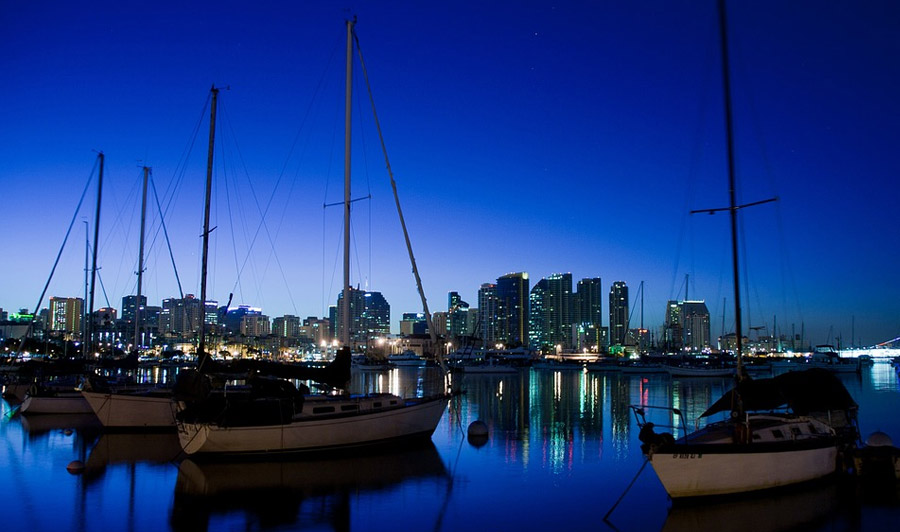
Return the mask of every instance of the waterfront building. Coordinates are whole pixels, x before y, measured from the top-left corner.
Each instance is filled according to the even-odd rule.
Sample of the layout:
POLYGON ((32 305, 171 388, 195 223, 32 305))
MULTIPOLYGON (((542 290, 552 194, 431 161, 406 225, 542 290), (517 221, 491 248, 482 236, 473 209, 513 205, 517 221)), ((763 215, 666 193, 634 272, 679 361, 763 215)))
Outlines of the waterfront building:
POLYGON ((49 320, 47 328, 50 331, 62 333, 68 340, 80 335, 82 323, 83 305, 83 298, 50 297, 49 302, 49 320))
POLYGON ((554 274, 540 280, 531 291, 529 297, 530 308, 529 313, 530 329, 529 334, 530 346, 535 349, 555 351, 557 347, 567 349, 574 346, 572 330, 572 277, 570 273, 554 274))
POLYGON ((328 345, 333 338, 330 333, 330 322, 329 320, 311 316, 304 319, 302 325, 297 332, 297 336, 312 340, 316 346, 328 345))
MULTIPOLYGON (((435 334, 438 336, 446 336, 448 332, 448 325, 449 317, 447 312, 440 311, 442 312, 436 312, 432 314, 432 322, 435 328, 435 334)), ((427 333, 427 327, 426 330, 427 333)))
POLYGON ((330 305, 328 308, 328 315, 327 319, 329 323, 329 334, 332 339, 337 338, 337 305, 330 305))
POLYGON ((497 342, 502 343, 509 347, 527 345, 528 339, 528 325, 529 281, 528 274, 524 272, 506 274, 497 279, 496 287, 497 309, 496 330, 497 342))
POLYGON ((710 329, 710 316, 705 301, 668 301, 665 319, 664 332, 664 339, 667 350, 674 351, 686 350, 691 351, 701 351, 711 346, 710 329))
POLYGON ((485 283, 481 285, 478 294, 478 298, 479 306, 478 310, 479 320, 478 319, 479 327, 474 336, 481 338, 486 345, 492 345, 497 342, 498 338, 497 333, 497 298, 496 285, 491 283, 485 283))
POLYGON ((262 315, 262 309, 245 305, 239 305, 238 307, 229 309, 223 306, 219 308, 218 314, 219 322, 224 328, 226 332, 233 334, 241 334, 242 330, 242 324, 244 317, 251 316, 258 316, 262 315))
POLYGON ((457 292, 449 292, 448 297, 448 308, 447 333, 451 339, 458 338, 470 335, 472 331, 469 328, 469 304, 462 299, 457 292))
POLYGON ((427 322, 424 313, 404 313, 400 322, 400 336, 422 335, 427 334, 427 322))
POLYGON ((261 314, 247 314, 241 319, 240 328, 240 334, 244 336, 257 338, 267 336, 270 334, 270 322, 269 317, 260 313, 261 314))
MULTIPOLYGON (((122 297, 122 314, 121 319, 127 323, 133 323, 135 319, 136 311, 138 307, 138 297, 135 295, 130 295, 122 297)), ((141 294, 139 306, 142 311, 144 310, 147 304, 147 297, 141 294)), ((143 311, 142 314, 142 321, 144 321, 143 311)))
POLYGON ((607 349, 609 345, 609 327, 587 324, 576 324, 573 326, 575 338, 574 349, 580 352, 585 351, 595 353, 599 353, 607 349))
MULTIPOLYGON (((370 340, 380 337, 386 337, 390 332, 390 306, 386 300, 380 292, 359 290, 351 287, 349 295, 350 299, 350 328, 349 335, 353 344, 357 349, 364 348, 370 340)), ((338 298, 336 314, 336 318, 338 325, 338 336, 341 336, 340 324, 342 323, 341 315, 344 293, 342 290, 338 298)))
POLYGON ((4 313, 5 317, 0 322, 0 340, 10 338, 19 339, 25 336, 35 315, 27 313, 27 309, 22 309, 17 313, 4 313))
POLYGON ((272 325, 272 334, 281 338, 296 338, 300 336, 301 321, 298 316, 290 315, 286 315, 274 318, 272 325))
POLYGON ((116 321, 118 312, 117 309, 110 307, 101 307, 93 312, 93 326, 96 328, 104 328, 108 329, 112 327, 116 321))
POLYGON ((573 297, 573 323, 597 326, 602 326, 603 322, 603 311, 602 307, 603 295, 602 280, 598 277, 594 278, 585 278, 577 282, 576 292, 573 297))
POLYGON ((627 284, 623 281, 617 281, 612 284, 609 293, 609 325, 610 345, 625 345, 628 328, 628 289, 627 284))
POLYGON ((162 310, 159 316, 159 330, 161 334, 183 335, 199 332, 201 319, 205 319, 207 326, 214 326, 218 323, 217 314, 217 301, 206 301, 205 306, 192 294, 188 294, 183 298, 169 298, 163 300, 162 310))

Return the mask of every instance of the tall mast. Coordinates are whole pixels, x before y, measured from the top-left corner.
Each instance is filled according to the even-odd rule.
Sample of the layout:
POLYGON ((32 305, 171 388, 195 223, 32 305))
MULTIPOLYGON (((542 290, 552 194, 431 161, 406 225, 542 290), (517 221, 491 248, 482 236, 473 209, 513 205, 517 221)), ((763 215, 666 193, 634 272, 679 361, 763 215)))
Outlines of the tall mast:
POLYGON ((644 285, 644 281, 641 281, 640 286, 641 300, 640 327, 643 332, 644 324, 644 294, 643 289, 644 285))
POLYGON ((98 153, 99 163, 99 171, 97 201, 95 215, 91 275, 88 312, 87 339, 86 339, 88 347, 87 353, 91 352, 93 345, 93 315, 96 275, 97 271, 97 265, 98 243, 102 193, 102 188, 105 156, 102 151, 98 153))
POLYGON ((726 127, 729 187, 729 209, 731 225, 732 252, 736 335, 737 372, 738 378, 742 378, 742 330, 739 271, 737 203, 736 196, 734 149, 732 110, 728 54, 727 25, 724 0, 719 0, 719 21, 721 40, 724 102, 726 127))
POLYGON ((140 235, 139 242, 139 253, 137 275, 137 292, 135 304, 135 315, 134 350, 138 352, 140 343, 141 304, 142 288, 142 275, 144 268, 143 264, 144 256, 145 223, 147 196, 148 179, 150 168, 145 166, 143 168, 143 185, 141 215, 140 235))
POLYGON ((344 229, 343 264, 343 294, 341 305, 340 341, 343 346, 350 346, 350 340, 350 225, 351 187, 351 120, 352 98, 352 37, 355 20, 346 20, 347 30, 346 64, 345 109, 345 149, 344 172, 344 216, 343 225, 344 229))
POLYGON ((202 253, 201 280, 201 292, 200 296, 201 312, 199 328, 198 361, 198 369, 201 370, 208 357, 206 353, 206 326, 205 322, 208 261, 208 251, 210 230, 209 225, 214 151, 215 128, 218 90, 214 85, 211 89, 211 107, 209 141, 205 196, 202 253))
POLYGON ((84 220, 85 232, 85 248, 84 271, 84 299, 82 305, 82 325, 81 329, 82 337, 82 356, 84 359, 87 355, 87 349, 86 344, 88 336, 87 332, 88 322, 87 306, 89 286, 89 257, 90 253, 89 234, 89 224, 87 220, 84 220))

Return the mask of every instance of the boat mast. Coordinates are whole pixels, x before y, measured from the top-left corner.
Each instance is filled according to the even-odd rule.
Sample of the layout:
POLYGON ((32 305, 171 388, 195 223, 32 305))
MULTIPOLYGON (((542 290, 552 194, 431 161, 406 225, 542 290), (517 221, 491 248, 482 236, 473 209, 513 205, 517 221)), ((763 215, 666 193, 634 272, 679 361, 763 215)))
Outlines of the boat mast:
POLYGON ((218 89, 212 85, 211 92, 211 107, 209 141, 205 196, 203 237, 202 250, 201 283, 201 292, 200 296, 201 310, 199 329, 198 360, 198 370, 202 371, 204 363, 208 360, 205 337, 206 331, 205 317, 206 307, 209 233, 211 232, 209 226, 214 148, 216 114, 218 89))
POLYGON ((92 259, 88 313, 87 332, 87 338, 88 352, 92 351, 93 341, 93 313, 97 264, 98 244, 103 178, 105 157, 102 151, 98 153, 99 165, 98 190, 95 217, 92 259))
POLYGON ((731 225, 732 256, 733 268, 734 298, 736 332, 735 339, 736 343, 737 369, 738 380, 742 378, 742 328, 740 294, 739 269, 737 204, 736 197, 734 150, 732 109, 728 55, 727 26, 724 0, 719 0, 719 23, 721 40, 724 102, 726 126, 727 152, 729 187, 729 209, 731 225))
POLYGON ((347 29, 346 64, 345 109, 345 149, 344 172, 344 217, 343 224, 344 228, 343 257, 343 294, 341 305, 340 341, 343 346, 350 346, 350 340, 350 225, 351 187, 351 120, 352 98, 352 34, 356 19, 346 21, 347 29))
POLYGON ((412 270, 420 298, 435 356, 442 368, 446 371, 439 341, 433 321, 432 315, 429 309, 422 282, 420 277, 400 202, 396 184, 387 152, 383 134, 380 125, 370 84, 368 80, 367 71, 358 40, 354 34, 359 52, 362 73, 367 86, 375 123, 391 184, 393 194, 412 270))
POLYGON ((81 329, 82 337, 82 358, 86 358, 87 354, 87 349, 86 345, 87 337, 87 327, 88 319, 86 303, 88 299, 89 283, 89 257, 90 253, 89 234, 89 224, 87 220, 83 220, 85 228, 85 249, 84 272, 84 299, 82 305, 82 325, 81 329))
POLYGON ((135 315, 134 350, 139 352, 140 338, 140 332, 141 310, 140 305, 142 293, 142 275, 144 268, 143 263, 144 257, 145 223, 148 179, 150 168, 145 166, 143 168, 143 185, 141 215, 140 235, 139 242, 139 253, 137 275, 137 292, 135 304, 135 315))

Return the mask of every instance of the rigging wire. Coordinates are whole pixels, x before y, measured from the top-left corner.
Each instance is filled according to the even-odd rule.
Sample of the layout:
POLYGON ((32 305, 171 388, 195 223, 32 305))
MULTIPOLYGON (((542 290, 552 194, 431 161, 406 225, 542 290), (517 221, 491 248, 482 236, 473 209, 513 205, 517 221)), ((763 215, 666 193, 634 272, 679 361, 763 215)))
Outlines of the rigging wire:
POLYGON ((175 276, 180 298, 183 299, 184 295, 180 278, 176 264, 172 248, 171 241, 169 237, 164 217, 155 185, 152 174, 150 176, 150 182, 155 202, 160 218, 160 227, 164 235, 175 276))
MULTIPOLYGON (((99 165, 99 157, 98 157, 90 174, 87 182, 71 219, 64 238, 47 280, 35 307, 35 314, 37 314, 45 296, 55 272, 79 212, 83 203, 84 199, 99 165)), ((23 337, 23 339, 30 335, 33 326, 34 320, 29 323, 28 329, 23 337)))

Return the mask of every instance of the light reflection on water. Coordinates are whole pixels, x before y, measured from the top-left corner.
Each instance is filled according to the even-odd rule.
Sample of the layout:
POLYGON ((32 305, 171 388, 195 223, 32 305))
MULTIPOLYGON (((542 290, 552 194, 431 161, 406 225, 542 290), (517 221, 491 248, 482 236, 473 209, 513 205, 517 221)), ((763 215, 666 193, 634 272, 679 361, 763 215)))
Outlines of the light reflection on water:
MULTIPOLYGON (((524 370, 510 375, 453 375, 451 379, 467 393, 453 399, 433 437, 431 446, 286 462, 213 464, 175 459, 179 447, 173 434, 104 434, 89 417, 68 416, 36 417, 12 416, 4 401, 0 429, 0 492, 17 503, 6 507, 4 530, 283 530, 464 530, 475 529, 527 530, 603 528, 600 521, 643 464, 630 404, 669 406, 683 410, 688 426, 731 385, 730 379, 673 379, 663 374, 633 375, 571 371, 524 370), (480 447, 466 441, 467 426, 477 419, 487 423, 491 437, 480 447), (87 466, 82 475, 69 475, 65 465, 79 459, 87 466)), ((785 496, 761 497, 744 502, 670 511, 663 489, 648 466, 611 517, 618 530, 703 529, 727 514, 766 512, 769 525, 761 521, 753 530, 767 530, 782 522, 782 529, 829 530, 829 519, 838 519, 850 529, 866 528, 883 517, 900 519, 897 497, 876 508, 856 500, 828 489, 785 496), (811 511, 789 513, 798 500, 811 511)), ((862 435, 881 429, 900 441, 900 393, 895 370, 880 362, 860 375, 840 376, 859 404, 862 435)), ((385 372, 353 372, 352 389, 424 395, 440 389, 441 377, 434 368, 400 368, 385 372)), ((670 425, 680 421, 668 416, 670 425)))

